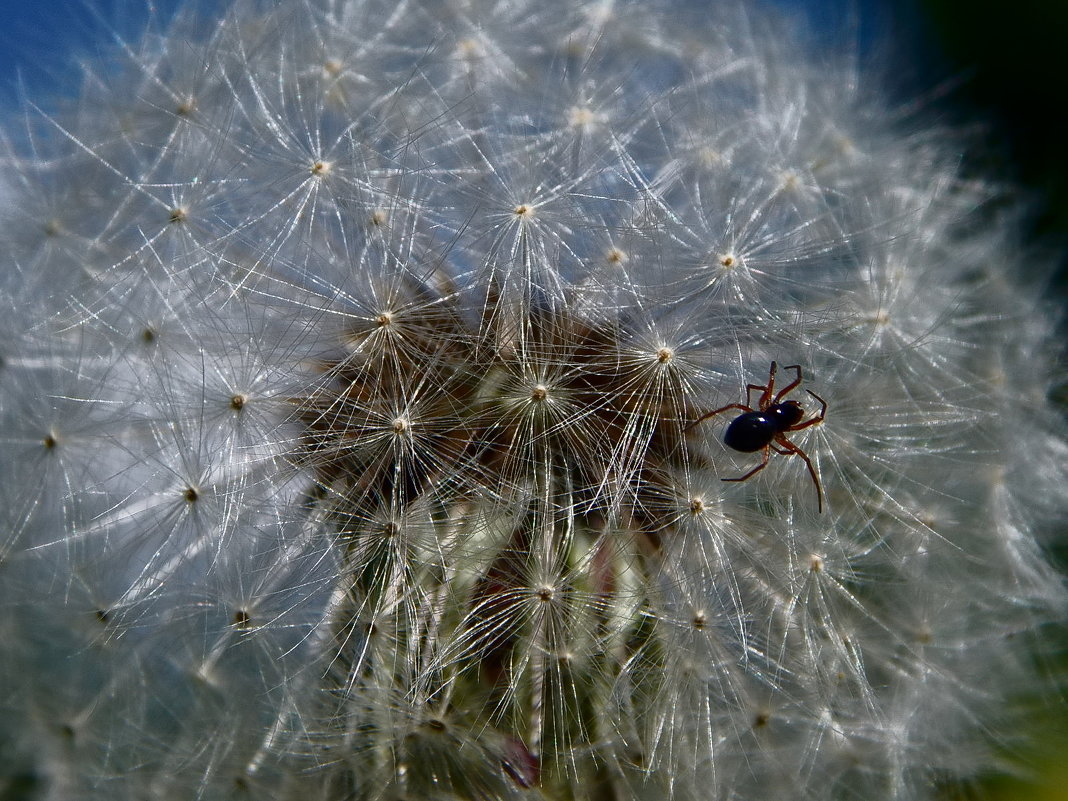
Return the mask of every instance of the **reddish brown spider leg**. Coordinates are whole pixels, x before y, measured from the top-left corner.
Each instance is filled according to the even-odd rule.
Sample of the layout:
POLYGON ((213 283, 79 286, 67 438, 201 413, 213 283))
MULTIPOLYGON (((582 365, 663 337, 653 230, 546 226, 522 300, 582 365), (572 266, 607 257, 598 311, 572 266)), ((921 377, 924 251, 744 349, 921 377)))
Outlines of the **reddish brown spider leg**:
POLYGON ((698 418, 683 430, 688 431, 700 423, 707 419, 730 409, 739 409, 746 412, 751 412, 755 410, 744 404, 730 404, 705 414, 698 418))
POLYGON ((783 447, 788 448, 790 452, 799 456, 805 463, 809 473, 817 490, 818 508, 818 512, 822 513, 822 488, 814 467, 806 453, 800 448, 785 438, 781 433, 775 436, 775 442, 783 447))
POLYGON ((773 403, 777 403, 799 385, 802 381, 802 373, 800 365, 792 365, 783 368, 786 370, 796 370, 796 379, 782 389, 774 396, 773 403))
POLYGON ((769 462, 770 456, 770 451, 769 446, 764 446, 763 450, 763 459, 761 464, 742 476, 734 478, 723 478, 722 481, 731 482, 741 482, 746 480, 754 475, 758 472, 766 467, 769 462))
POLYGON ((758 399, 756 408, 761 410, 766 409, 770 402, 771 394, 771 385, 764 385, 746 384, 746 403, 751 405, 751 395, 753 391, 758 391, 761 393, 758 399))
POLYGON ((824 421, 827 408, 827 403, 821 397, 810 391, 806 390, 813 397, 821 403, 821 411, 809 420, 794 426, 789 427, 786 431, 791 432, 802 430, 816 424, 824 421))
POLYGON ((769 380, 765 391, 761 398, 760 405, 760 409, 764 410, 773 402, 772 398, 775 393, 775 381, 777 370, 777 362, 772 360, 769 371, 769 380))
POLYGON ((827 404, 825 400, 812 391, 806 389, 806 392, 818 401, 821 405, 821 412, 816 416, 819 421, 823 420, 825 416, 827 408, 827 404))

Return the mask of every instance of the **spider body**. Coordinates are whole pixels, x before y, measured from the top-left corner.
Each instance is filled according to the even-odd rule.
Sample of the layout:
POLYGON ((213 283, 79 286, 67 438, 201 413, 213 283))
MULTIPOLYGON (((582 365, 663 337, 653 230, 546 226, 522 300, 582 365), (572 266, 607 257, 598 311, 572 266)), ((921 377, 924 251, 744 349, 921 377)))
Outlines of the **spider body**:
POLYGON ((732 409, 744 411, 729 424, 724 439, 725 444, 734 450, 747 453, 763 451, 762 462, 743 476, 721 480, 733 482, 745 481, 767 466, 772 448, 781 455, 797 455, 804 461, 817 491, 818 510, 822 513, 822 488, 814 467, 806 453, 785 437, 787 433, 802 430, 823 422, 827 408, 826 402, 813 392, 805 390, 821 404, 821 411, 805 421, 805 411, 800 401, 782 399, 799 386, 803 377, 800 365, 787 366, 783 369, 796 371, 795 379, 776 393, 775 386, 777 363, 772 361, 767 385, 748 384, 746 388, 746 403, 731 404, 701 415, 688 429, 711 417, 732 409), (756 408, 750 405, 750 397, 754 390, 760 393, 756 408))

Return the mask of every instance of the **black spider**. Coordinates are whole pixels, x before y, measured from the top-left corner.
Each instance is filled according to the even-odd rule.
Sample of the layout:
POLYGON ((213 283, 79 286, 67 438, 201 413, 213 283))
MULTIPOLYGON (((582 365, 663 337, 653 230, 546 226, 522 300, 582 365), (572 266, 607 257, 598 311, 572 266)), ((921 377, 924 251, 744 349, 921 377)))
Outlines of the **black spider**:
POLYGON ((771 448, 781 455, 797 455, 804 461, 817 490, 818 510, 822 512, 822 488, 815 469, 806 453, 785 437, 786 433, 802 430, 822 422, 825 418, 827 404, 822 398, 808 390, 805 391, 822 404, 820 412, 804 422, 805 410, 799 401, 782 399, 802 383, 802 371, 800 365, 793 365, 783 368, 796 371, 796 379, 775 394, 775 380, 777 365, 773 360, 770 368, 768 384, 764 385, 748 384, 746 388, 746 403, 730 404, 700 416, 687 430, 709 418, 731 409, 739 409, 744 412, 729 423, 724 439, 725 444, 739 452, 763 451, 763 461, 741 477, 721 479, 733 482, 745 481, 768 465, 771 448), (761 392, 756 409, 748 403, 753 390, 761 392))

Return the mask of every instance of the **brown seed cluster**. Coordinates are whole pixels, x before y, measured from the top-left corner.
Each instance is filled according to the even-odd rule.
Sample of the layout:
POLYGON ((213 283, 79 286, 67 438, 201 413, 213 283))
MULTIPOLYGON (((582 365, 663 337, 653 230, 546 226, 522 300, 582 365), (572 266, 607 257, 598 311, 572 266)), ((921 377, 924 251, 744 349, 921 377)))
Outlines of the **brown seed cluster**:
MULTIPOLYGON (((375 311, 345 333, 346 352, 323 366, 325 382, 300 405, 306 429, 305 448, 320 482, 316 494, 337 521, 352 570, 352 618, 364 617, 364 632, 400 625, 381 609, 403 607, 404 586, 428 559, 440 559, 441 593, 454 566, 435 550, 445 551, 450 522, 478 513, 489 531, 480 547, 486 555, 462 603, 454 636, 459 662, 476 665, 481 684, 500 689, 516 681, 515 653, 531 620, 566 619, 578 602, 566 565, 576 563, 575 548, 588 553, 620 549, 619 540, 628 538, 639 561, 655 554, 663 531, 680 511, 666 508, 676 496, 685 515, 692 511, 688 495, 679 497, 674 476, 697 457, 686 452, 683 430, 695 412, 684 389, 674 349, 654 346, 643 356, 625 345, 627 327, 617 320, 585 318, 566 305, 528 303, 506 308, 492 296, 478 305, 479 316, 418 286, 404 301, 375 311)), ((603 558, 594 557, 581 578, 585 591, 603 599, 611 595, 618 579, 603 558)), ((540 646, 561 654, 567 643, 552 633, 540 646)), ((417 592, 432 592, 423 582, 417 592)))
POLYGON ((642 493, 640 485, 665 481, 661 473, 684 460, 682 430, 694 411, 672 372, 673 351, 665 346, 651 351, 645 363, 624 351, 619 322, 587 320, 564 307, 529 306, 520 313, 489 304, 476 327, 464 323, 469 316, 453 305, 412 296, 409 303, 381 310, 347 333, 347 353, 323 368, 329 380, 300 404, 307 432, 305 445, 323 486, 338 505, 371 517, 385 511, 399 517, 405 508, 430 495, 437 504, 510 499, 536 485, 564 507, 584 510, 583 518, 605 515, 622 494, 642 493))

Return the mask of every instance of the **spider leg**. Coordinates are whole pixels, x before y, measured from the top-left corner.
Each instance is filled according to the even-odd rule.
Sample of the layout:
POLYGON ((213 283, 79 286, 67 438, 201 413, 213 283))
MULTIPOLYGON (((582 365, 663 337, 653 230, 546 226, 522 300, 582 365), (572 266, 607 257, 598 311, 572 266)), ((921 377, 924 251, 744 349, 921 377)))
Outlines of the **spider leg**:
POLYGON ((827 402, 811 391, 805 390, 821 404, 821 409, 819 413, 815 415, 810 419, 806 421, 790 427, 785 430, 789 432, 799 431, 824 421, 827 408, 827 402))
POLYGON ((817 490, 818 506, 818 512, 822 512, 823 497, 821 484, 817 475, 815 469, 806 453, 799 447, 785 438, 782 434, 777 434, 775 438, 775 442, 780 445, 789 450, 789 452, 799 456, 805 463, 809 473, 817 490))
POLYGON ((769 446, 765 445, 763 449, 763 460, 759 465, 742 476, 734 478, 723 478, 722 481, 731 482, 741 482, 748 479, 767 466, 770 456, 770 451, 769 446))
POLYGON ((817 394, 806 389, 806 392, 818 401, 819 401, 822 407, 820 412, 817 417, 820 422, 825 418, 827 408, 827 404, 825 400, 817 394))
POLYGON ((772 361, 769 372, 769 380, 765 390, 760 399, 760 409, 764 410, 773 402, 772 397, 775 391, 775 378, 777 370, 777 363, 772 361))
POLYGON ((755 411, 750 407, 743 404, 736 404, 730 404, 710 412, 706 413, 687 426, 684 431, 688 431, 700 423, 709 418, 731 409, 739 409, 745 412, 750 412, 755 411))
POLYGON ((750 401, 751 395, 753 391, 759 391, 761 394, 756 406, 761 410, 766 409, 769 404, 770 398, 769 386, 765 385, 746 384, 746 403, 752 405, 750 401))
POLYGON ((773 403, 777 403, 799 385, 802 381, 802 371, 800 365, 792 365, 783 368, 787 370, 796 370, 796 378, 792 382, 782 389, 774 396, 773 403))

